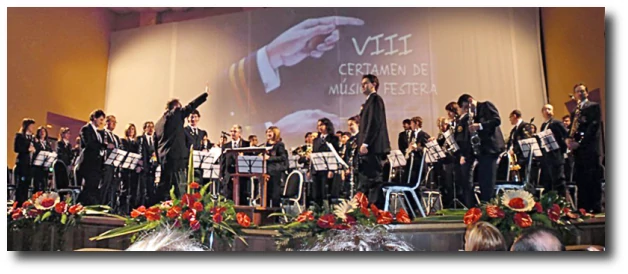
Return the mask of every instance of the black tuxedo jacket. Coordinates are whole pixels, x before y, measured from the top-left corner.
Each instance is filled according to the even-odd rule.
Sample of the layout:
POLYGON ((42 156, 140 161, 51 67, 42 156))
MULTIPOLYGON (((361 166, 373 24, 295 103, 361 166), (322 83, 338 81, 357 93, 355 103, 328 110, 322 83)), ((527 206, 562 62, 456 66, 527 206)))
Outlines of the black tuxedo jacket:
POLYGON ((360 120, 358 141, 359 147, 363 144, 368 144, 368 154, 388 154, 390 151, 390 143, 387 130, 386 115, 384 101, 378 93, 372 93, 366 101, 360 114, 360 120))
POLYGON ((312 152, 327 152, 331 151, 329 148, 325 143, 331 143, 331 144, 337 152, 339 152, 340 146, 340 141, 338 137, 333 134, 328 134, 324 140, 321 138, 321 134, 319 132, 319 137, 313 140, 313 145, 312 152))
POLYGON ((552 118, 541 125, 540 131, 550 129, 556 141, 560 148, 549 153, 544 150, 542 150, 547 160, 551 163, 555 165, 562 164, 565 162, 564 155, 567 149, 565 140, 568 136, 568 133, 562 122, 553 118, 552 118))
POLYGON ((273 173, 282 172, 288 169, 288 153, 283 142, 280 141, 273 145, 266 143, 265 147, 273 147, 268 151, 269 157, 267 161, 267 173, 273 173))
POLYGON ((194 150, 210 149, 212 146, 210 141, 208 147, 204 147, 202 144, 202 140, 207 136, 207 132, 204 130, 197 128, 198 134, 194 134, 194 133, 191 126, 186 126, 184 130, 184 131, 186 138, 186 147, 189 149, 192 145, 194 150))
POLYGON ((121 148, 126 151, 129 152, 135 153, 139 153, 140 149, 139 150, 140 145, 138 140, 136 139, 128 139, 124 138, 126 139, 121 139, 121 148))
POLYGON ((421 129, 421 131, 416 134, 416 137, 414 131, 412 131, 411 141, 410 144, 415 143, 419 146, 419 149, 413 153, 415 159, 415 163, 421 163, 417 162, 417 158, 420 161, 422 148, 426 147, 426 144, 431 137, 428 133, 421 129))
POLYGON ((470 133, 468 127, 469 121, 469 115, 465 115, 458 118, 457 124, 454 129, 454 137, 459 148, 459 149, 456 153, 456 155, 470 159, 471 156, 473 156, 472 149, 470 143, 470 133))
POLYGON ((519 140, 520 140, 532 137, 530 132, 526 131, 529 129, 529 123, 522 121, 517 127, 513 127, 510 132, 508 141, 506 142, 508 143, 507 148, 508 150, 511 146, 512 147, 514 152, 516 153, 518 157, 522 155, 521 147, 519 144, 519 140))
MULTIPOLYGON (((220 167, 220 177, 224 177, 231 174, 236 172, 236 168, 237 154, 232 153, 226 154, 223 152, 227 149, 233 148, 233 142, 234 141, 230 140, 222 146, 223 153, 221 156, 220 167)), ((250 143, 240 138, 238 148, 250 147, 250 143)))
MULTIPOLYGON (((580 142, 580 146, 574 151, 574 154, 581 154, 600 155, 601 116, 601 111, 600 106, 597 102, 586 101, 581 109, 578 128, 576 130, 575 140, 580 142)), ((574 123, 575 110, 571 114, 571 120, 570 131, 574 123)))
POLYGON ((62 161, 66 166, 70 166, 72 163, 73 154, 71 145, 69 142, 66 146, 66 143, 62 140, 61 140, 57 142, 56 152, 57 154, 58 160, 62 161))
POLYGON ((77 162, 77 164, 81 173, 92 172, 101 173, 104 161, 103 155, 101 155, 101 152, 106 150, 104 131, 95 131, 89 123, 82 127, 80 132, 81 142, 81 153, 77 162), (104 142, 100 142, 97 136, 99 134, 102 141, 104 142))
POLYGON ((402 153, 406 151, 409 145, 409 140, 407 131, 403 130, 405 131, 400 132, 398 136, 398 147, 402 152, 402 153))
POLYGON ((141 156, 143 166, 142 166, 144 171, 151 171, 152 169, 157 167, 158 163, 156 162, 151 165, 150 160, 150 159, 155 151, 156 144, 155 143, 155 138, 153 135, 153 141, 152 145, 149 145, 148 138, 146 135, 142 135, 137 138, 138 139, 139 153, 141 156))
POLYGON ((186 168, 190 148, 186 146, 186 140, 184 130, 184 124, 185 118, 189 116, 192 111, 207 100, 208 94, 204 93, 184 107, 171 110, 165 112, 155 125, 155 139, 157 157, 163 168, 169 168, 175 170, 186 168))
POLYGON ((482 130, 477 131, 481 141, 480 154, 484 155, 493 154, 499 154, 505 150, 504 138, 500 128, 501 120, 497 108, 490 102, 477 102, 477 113, 474 119, 474 123, 480 123, 482 126, 482 130))
POLYGON ((16 160, 16 165, 22 168, 26 168, 30 167, 31 163, 30 153, 29 151, 30 145, 32 141, 24 134, 20 133, 16 133, 14 141, 14 152, 17 153, 16 160))

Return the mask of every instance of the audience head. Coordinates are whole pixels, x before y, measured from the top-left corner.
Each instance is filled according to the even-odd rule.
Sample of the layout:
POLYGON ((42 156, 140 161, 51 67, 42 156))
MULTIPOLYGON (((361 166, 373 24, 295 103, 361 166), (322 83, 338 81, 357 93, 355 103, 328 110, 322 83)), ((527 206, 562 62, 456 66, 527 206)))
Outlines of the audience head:
POLYGON ((103 128, 105 123, 105 118, 106 116, 104 111, 99 109, 95 110, 90 114, 90 120, 94 126, 98 127, 99 128, 103 128))
POLYGON ((30 118, 25 118, 22 120, 22 124, 20 129, 19 132, 23 134, 30 133, 32 134, 35 130, 35 120, 30 118))
POLYGON ((203 246, 191 238, 190 232, 183 232, 179 230, 163 226, 152 232, 141 237, 129 247, 125 251, 204 251, 203 246))
POLYGON ((511 248, 511 251, 566 251, 565 247, 561 240, 559 234, 555 230, 544 227, 539 226, 535 226, 524 230, 522 234, 515 240, 511 248))
POLYGON ((506 241, 500 231, 496 227, 489 223, 483 221, 479 221, 467 227, 465 235, 465 251, 507 251, 506 241))

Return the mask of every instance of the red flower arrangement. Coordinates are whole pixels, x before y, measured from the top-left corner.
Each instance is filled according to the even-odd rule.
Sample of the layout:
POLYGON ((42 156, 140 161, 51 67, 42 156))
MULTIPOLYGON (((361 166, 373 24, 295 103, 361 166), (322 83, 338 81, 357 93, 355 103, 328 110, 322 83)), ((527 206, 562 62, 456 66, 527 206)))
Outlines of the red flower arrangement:
POLYGON ((463 220, 466 225, 472 224, 478 221, 486 221, 493 224, 505 234, 513 233, 517 236, 524 229, 533 226, 543 226, 561 229, 568 229, 573 222, 578 222, 591 216, 582 210, 573 213, 564 197, 560 197, 556 192, 550 192, 543 195, 538 201, 529 193, 523 190, 509 190, 504 192, 501 196, 482 206, 469 209, 464 216, 463 220))
MULTIPOLYGON (((86 212, 85 208, 80 204, 73 204, 70 198, 61 202, 61 197, 55 192, 44 192, 40 191, 33 194, 30 199, 24 202, 19 207, 17 202, 14 202, 10 208, 7 208, 7 216, 9 225, 15 228, 30 224, 36 224, 44 222, 59 222, 64 225, 72 224, 86 212)), ((93 210, 97 210, 98 207, 89 207, 93 210)))

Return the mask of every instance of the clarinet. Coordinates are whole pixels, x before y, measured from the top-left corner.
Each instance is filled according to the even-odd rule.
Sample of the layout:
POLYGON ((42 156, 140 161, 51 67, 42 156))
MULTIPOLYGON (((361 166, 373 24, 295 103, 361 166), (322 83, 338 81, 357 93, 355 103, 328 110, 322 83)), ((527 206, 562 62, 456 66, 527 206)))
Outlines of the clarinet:
MULTIPOLYGON (((479 136, 477 131, 474 131, 471 136, 470 140, 474 155, 479 155, 481 140, 479 136)), ((470 126, 473 122, 474 118, 474 111, 473 113, 469 107, 468 113, 469 117, 468 124, 466 125, 470 126)))

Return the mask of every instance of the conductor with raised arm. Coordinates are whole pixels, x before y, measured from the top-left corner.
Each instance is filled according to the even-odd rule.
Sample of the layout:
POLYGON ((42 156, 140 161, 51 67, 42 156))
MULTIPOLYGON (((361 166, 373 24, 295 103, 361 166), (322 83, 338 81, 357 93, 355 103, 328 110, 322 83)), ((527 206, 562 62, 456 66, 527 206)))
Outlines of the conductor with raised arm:
POLYGON ((162 169, 159 183, 153 200, 150 205, 155 204, 169 199, 169 191, 175 185, 174 192, 178 198, 186 188, 186 173, 185 171, 188 161, 190 147, 186 147, 186 137, 184 131, 184 121, 197 107, 207 100, 208 94, 207 88, 206 91, 191 102, 187 106, 183 107, 178 99, 172 99, 167 103, 165 112, 155 125, 155 148, 156 154, 162 169))
POLYGON ((382 172, 386 157, 390 150, 390 143, 387 128, 384 100, 377 93, 379 82, 378 78, 374 75, 369 74, 363 76, 361 83, 363 93, 367 97, 360 114, 360 124, 358 137, 359 151, 360 157, 358 171, 361 178, 358 190, 366 194, 370 203, 374 204, 379 208, 383 208, 384 202, 382 189, 383 183, 382 172))

